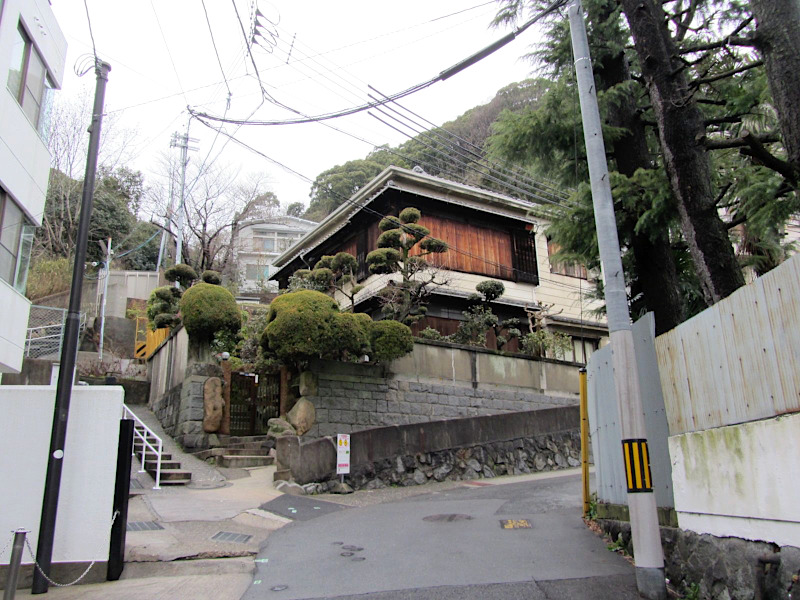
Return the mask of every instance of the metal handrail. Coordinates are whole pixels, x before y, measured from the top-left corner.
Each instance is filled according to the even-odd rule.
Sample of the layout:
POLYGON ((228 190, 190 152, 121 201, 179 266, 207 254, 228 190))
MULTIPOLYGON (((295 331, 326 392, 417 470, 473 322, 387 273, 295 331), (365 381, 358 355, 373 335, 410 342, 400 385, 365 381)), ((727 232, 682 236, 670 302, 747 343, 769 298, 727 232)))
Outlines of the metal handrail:
POLYGON ((160 489, 161 464, 163 443, 161 438, 156 434, 123 403, 123 419, 131 419, 135 421, 134 430, 134 435, 142 440, 142 447, 140 463, 141 464, 140 473, 145 472, 145 459, 146 449, 149 448, 156 454, 156 470, 155 485, 152 489, 160 489), (148 441, 148 435, 155 439, 152 441, 157 444, 157 448, 148 441), (140 431, 137 427, 138 424, 144 431, 140 431))

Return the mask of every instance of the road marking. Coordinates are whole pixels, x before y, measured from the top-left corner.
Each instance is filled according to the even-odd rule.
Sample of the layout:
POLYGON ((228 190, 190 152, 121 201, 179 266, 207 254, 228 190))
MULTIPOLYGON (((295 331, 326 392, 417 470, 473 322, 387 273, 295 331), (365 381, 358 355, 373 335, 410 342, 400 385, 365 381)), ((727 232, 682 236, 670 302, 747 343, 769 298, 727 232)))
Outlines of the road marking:
POLYGON ((513 519, 509 520, 500 520, 501 527, 504 529, 531 529, 532 527, 530 523, 527 519, 513 519))

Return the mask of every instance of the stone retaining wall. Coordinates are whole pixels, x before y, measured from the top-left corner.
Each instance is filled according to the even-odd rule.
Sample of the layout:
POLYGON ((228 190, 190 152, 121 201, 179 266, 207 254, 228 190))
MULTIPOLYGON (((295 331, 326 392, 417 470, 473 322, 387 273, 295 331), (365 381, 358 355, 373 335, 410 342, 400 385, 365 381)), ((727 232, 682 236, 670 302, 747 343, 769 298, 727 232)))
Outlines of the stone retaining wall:
MULTIPOLYGON (((800 592, 800 548, 746 540, 732 537, 722 538, 672 527, 661 527, 662 546, 664 550, 666 575, 672 586, 680 593, 686 593, 695 584, 697 591, 696 598, 704 600, 750 600, 755 599, 790 600, 800 592)), ((633 554, 630 523, 616 520, 598 519, 598 524, 614 540, 620 539, 627 552, 633 554)))
MULTIPOLYGON (((418 485, 433 481, 469 479, 552 470, 580 465, 579 416, 577 406, 552 409, 428 422, 423 424, 383 427, 363 430, 351 434, 351 472, 344 480, 353 487, 371 489, 392 485, 418 485)), ((331 437, 302 443, 296 435, 278 438, 277 449, 278 470, 299 484, 317 483, 307 491, 322 491, 327 489, 326 481, 335 481, 335 442, 331 437)))
POLYGON ((444 419, 519 412, 574 405, 578 403, 577 387, 578 365, 498 354, 478 349, 416 343, 413 353, 388 365, 356 364, 331 361, 316 361, 309 368, 315 379, 314 384, 300 387, 300 394, 314 404, 316 411, 316 424, 302 437, 309 439, 356 431, 369 427, 412 424, 444 419))
POLYGON ((204 395, 203 386, 208 377, 216 376, 221 378, 222 374, 221 368, 216 365, 194 363, 187 368, 187 375, 182 384, 177 385, 159 397, 151 398, 149 406, 161 424, 167 434, 171 436, 185 449, 195 451, 209 448, 214 438, 210 438, 213 434, 208 434, 203 431, 204 401, 204 395))

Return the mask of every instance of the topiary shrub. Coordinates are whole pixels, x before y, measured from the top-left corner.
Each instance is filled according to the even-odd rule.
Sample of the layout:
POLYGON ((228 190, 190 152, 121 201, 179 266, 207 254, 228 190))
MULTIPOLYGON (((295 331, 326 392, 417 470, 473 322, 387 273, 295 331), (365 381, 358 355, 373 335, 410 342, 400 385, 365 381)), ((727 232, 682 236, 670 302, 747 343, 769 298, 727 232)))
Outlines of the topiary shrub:
POLYGON ((201 278, 203 282, 214 285, 221 285, 221 279, 220 275, 217 271, 211 270, 207 270, 202 273, 201 278))
POLYGON ((178 282, 180 286, 186 289, 198 278, 196 271, 190 266, 186 264, 178 264, 168 268, 165 272, 165 280, 172 282, 178 282))
POLYGON ((147 302, 146 309, 146 313, 151 329, 166 327, 174 327, 180 321, 177 317, 178 309, 178 302, 182 294, 181 290, 177 288, 169 286, 162 286, 153 290, 147 302))
POLYGON ((272 301, 266 320, 267 324, 261 337, 261 346, 266 354, 272 355, 285 364, 299 365, 315 357, 322 357, 333 352, 336 346, 334 338, 334 317, 339 311, 337 303, 330 297, 320 292, 312 290, 300 290, 279 296, 272 301))
POLYGON ((405 355, 413 350, 413 336, 409 327, 396 321, 390 320, 381 320, 370 324, 371 359, 381 362, 387 362, 405 355))
POLYGON ((179 305, 185 327, 192 341, 202 343, 210 343, 218 331, 227 331, 235 334, 241 326, 241 317, 239 309, 233 296, 230 291, 220 286, 207 283, 199 283, 186 290, 181 299, 179 305))

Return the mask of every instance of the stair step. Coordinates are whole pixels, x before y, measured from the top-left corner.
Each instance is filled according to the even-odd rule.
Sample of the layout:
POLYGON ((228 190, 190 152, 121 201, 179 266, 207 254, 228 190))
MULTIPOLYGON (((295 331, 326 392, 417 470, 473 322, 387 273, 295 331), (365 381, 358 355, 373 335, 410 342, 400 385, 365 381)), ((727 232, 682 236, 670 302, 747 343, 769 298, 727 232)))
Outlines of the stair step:
MULTIPOLYGON (((178 469, 162 469, 160 480, 162 484, 168 483, 172 484, 187 483, 191 482, 191 472, 178 469)), ((156 472, 154 468, 147 469, 147 472, 155 479, 156 472)))
POLYGON ((227 446, 240 443, 257 442, 262 442, 267 440, 269 436, 267 435, 255 435, 253 436, 231 436, 228 440, 227 446))
POLYGON ((228 447, 223 449, 225 451, 221 454, 228 456, 266 456, 270 453, 268 448, 258 448, 254 449, 246 448, 235 448, 228 447))
MULTIPOLYGON (((181 461, 166 460, 162 459, 161 464, 161 468, 162 472, 165 470, 179 470, 181 467, 181 461)), ((154 457, 152 460, 146 460, 144 466, 146 470, 155 470, 157 466, 157 462, 154 457)))
MULTIPOLYGON (((145 461, 155 460, 157 455, 152 452, 145 452, 145 461)), ((169 453, 162 453, 161 457, 162 461, 167 460, 171 460, 173 456, 169 453)), ((135 454, 137 459, 141 460, 141 451, 135 454)))
POLYGON ((238 442, 230 443, 225 447, 231 449, 256 450, 264 449, 264 443, 259 441, 254 442, 238 442))
POLYGON ((240 468, 262 466, 267 466, 273 464, 274 459, 271 457, 260 455, 224 455, 217 457, 217 465, 219 466, 231 468, 240 468))
POLYGON ((286 481, 290 480, 291 476, 291 469, 279 469, 275 471, 273 478, 274 481, 286 481))

